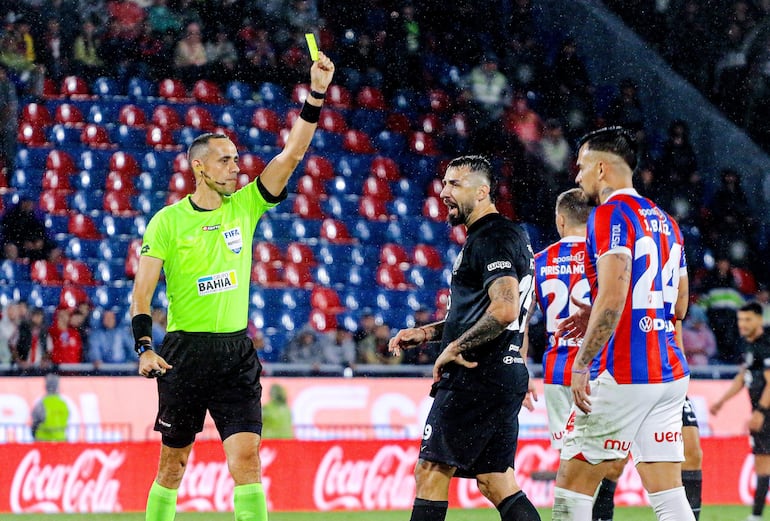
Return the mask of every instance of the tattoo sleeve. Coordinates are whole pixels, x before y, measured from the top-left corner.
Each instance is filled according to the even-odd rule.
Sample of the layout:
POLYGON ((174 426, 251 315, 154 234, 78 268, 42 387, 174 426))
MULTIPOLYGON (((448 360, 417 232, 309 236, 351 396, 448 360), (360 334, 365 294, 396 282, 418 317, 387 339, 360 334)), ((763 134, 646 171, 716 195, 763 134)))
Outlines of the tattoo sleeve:
POLYGON ((499 336, 518 315, 519 296, 518 291, 518 283, 514 277, 500 277, 492 283, 488 291, 491 303, 485 314, 469 329, 457 339, 456 344, 461 352, 481 345, 499 336))

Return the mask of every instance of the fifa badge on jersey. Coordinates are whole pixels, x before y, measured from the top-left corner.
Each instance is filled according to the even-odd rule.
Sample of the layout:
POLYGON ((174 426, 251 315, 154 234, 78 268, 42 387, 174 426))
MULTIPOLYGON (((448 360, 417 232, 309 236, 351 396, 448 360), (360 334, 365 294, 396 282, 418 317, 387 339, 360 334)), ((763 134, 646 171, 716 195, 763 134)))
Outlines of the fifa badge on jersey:
POLYGON ((243 241, 240 229, 241 228, 237 227, 232 229, 224 231, 223 235, 227 246, 233 253, 238 254, 241 252, 243 245, 243 241))

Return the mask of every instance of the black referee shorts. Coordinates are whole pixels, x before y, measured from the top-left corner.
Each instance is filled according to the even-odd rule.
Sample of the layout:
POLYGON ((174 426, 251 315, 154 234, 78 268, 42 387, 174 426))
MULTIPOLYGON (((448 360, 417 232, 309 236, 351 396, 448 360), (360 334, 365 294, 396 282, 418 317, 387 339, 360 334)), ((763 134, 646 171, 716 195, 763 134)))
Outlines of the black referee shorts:
POLYGON ((513 468, 518 436, 518 415, 525 393, 509 396, 496 396, 464 391, 438 389, 424 429, 419 458, 428 461, 446 464, 458 468, 454 476, 471 478, 481 474, 506 471, 509 467, 513 468))
POLYGON ((206 411, 210 413, 222 440, 237 432, 250 432, 261 434, 262 425, 260 376, 262 368, 254 348, 244 331, 234 333, 220 334, 173 332, 167 334, 157 352, 173 367, 157 380, 159 400, 159 407, 154 429, 162 434, 164 445, 180 448, 192 443, 196 434, 203 429, 206 411))

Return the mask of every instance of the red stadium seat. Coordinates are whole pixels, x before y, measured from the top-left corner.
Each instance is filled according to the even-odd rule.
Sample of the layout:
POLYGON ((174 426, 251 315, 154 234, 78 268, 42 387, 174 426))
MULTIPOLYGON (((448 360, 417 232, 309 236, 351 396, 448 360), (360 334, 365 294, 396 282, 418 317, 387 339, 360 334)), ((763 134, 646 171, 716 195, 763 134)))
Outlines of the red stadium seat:
POLYGON ((182 147, 176 145, 171 129, 167 129, 157 126, 152 126, 148 128, 146 135, 146 144, 157 149, 178 149, 182 147))
POLYGON ((390 217, 387 206, 385 201, 371 196, 364 196, 359 199, 358 211, 359 215, 364 216, 367 220, 382 221, 387 221, 390 217))
POLYGON ((300 108, 291 108, 285 113, 284 118, 284 128, 289 129, 293 127, 299 117, 300 112, 300 108))
POLYGON ((343 142, 343 149, 353 153, 366 154, 371 154, 375 152, 375 150, 368 135, 364 132, 359 130, 350 129, 344 133, 343 142))
POLYGON ((347 124, 343 115, 332 109, 325 109, 327 108, 321 110, 318 126, 323 130, 335 133, 344 133, 347 129, 347 124))
POLYGON ((370 174, 380 179, 387 181, 398 181, 401 176, 398 165, 392 158, 383 156, 378 156, 373 159, 370 169, 370 174))
POLYGON ((65 260, 63 266, 63 281, 66 282, 81 286, 90 286, 97 285, 89 268, 83 261, 69 260, 65 260))
POLYGON ((314 197, 300 192, 295 198, 293 204, 293 212, 304 219, 310 219, 315 220, 324 218, 324 212, 320 205, 320 201, 318 197, 314 197))
POLYGON ((75 125, 82 124, 86 121, 85 120, 80 110, 77 106, 67 103, 63 103, 56 108, 55 115, 55 122, 63 124, 75 125))
POLYGON ((205 107, 195 106, 191 106, 187 111, 185 115, 185 125, 196 129, 208 132, 212 131, 216 126, 213 118, 210 112, 205 107))
POLYGON ((120 110, 118 119, 120 124, 126 125, 130 127, 142 127, 146 125, 147 119, 146 115, 140 107, 132 104, 128 104, 123 106, 120 110))
POLYGON ((382 92, 377 87, 363 86, 356 97, 357 106, 361 108, 373 110, 385 110, 386 106, 382 92))
POLYGON ((311 309, 311 311, 308 320, 312 328, 317 331, 323 333, 327 333, 336 329, 338 323, 336 315, 332 313, 328 313, 318 309, 311 309))
POLYGON ((441 254, 435 247, 425 244, 416 244, 412 253, 412 262, 414 265, 427 267, 431 269, 439 269, 443 268, 443 262, 441 254))
POLYGON ((130 279, 134 278, 138 269, 140 254, 142 246, 142 239, 133 239, 129 244, 126 259, 124 265, 124 269, 126 276, 130 279))
POLYGON ((442 288, 436 292, 435 305, 436 310, 441 310, 445 312, 447 309, 449 304, 450 292, 449 288, 442 288))
POLYGON ((276 112, 267 108, 261 107, 256 109, 253 113, 251 122, 253 126, 259 129, 274 133, 280 132, 282 125, 280 118, 276 112))
POLYGON ((200 103, 212 104, 217 105, 224 104, 225 100, 217 84, 209 80, 200 79, 193 86, 192 93, 193 97, 200 103))
POLYGON ((436 197, 430 196, 424 200, 423 206, 422 215, 434 221, 441 222, 446 221, 448 214, 448 210, 445 204, 436 197))
POLYGON ((288 286, 298 288, 309 288, 313 286, 315 282, 310 266, 303 264, 297 264, 288 262, 284 265, 283 274, 283 280, 288 286))
POLYGON ((68 195, 66 191, 58 190, 45 190, 41 192, 39 199, 39 207, 46 213, 57 215, 66 215, 69 209, 67 195, 68 195))
POLYGON ((305 161, 304 173, 308 175, 323 181, 326 181, 334 178, 335 176, 334 168, 329 160, 321 156, 316 155, 312 155, 305 161))
POLYGON ((326 91, 325 106, 336 109, 346 110, 351 108, 351 97, 349 91, 344 86, 332 84, 326 91))
POLYGON ((45 105, 40 103, 29 103, 24 106, 22 113, 21 121, 27 122, 37 126, 47 126, 51 125, 53 121, 49 112, 45 105))
POLYGON ((452 117, 448 125, 452 132, 458 136, 463 137, 468 137, 469 133, 469 125, 466 116, 462 113, 455 113, 452 117))
POLYGON ((386 128, 391 131, 395 133, 401 134, 405 134, 411 130, 411 124, 407 116, 403 113, 393 112, 388 115, 386 119, 386 128))
POLYGON ((256 155, 248 153, 245 153, 239 156, 239 167, 242 174, 247 174, 249 179, 252 180, 261 174, 265 167, 266 166, 264 160, 260 157, 256 155))
POLYGON ((76 76, 67 76, 62 80, 60 94, 69 97, 72 99, 86 99, 90 97, 88 85, 83 78, 76 76))
POLYGON ((320 286, 315 286, 311 292, 310 299, 310 304, 312 308, 331 313, 341 313, 345 308, 342 304, 337 291, 332 288, 320 286))
POLYGON ((430 197, 440 198, 441 191, 443 190, 443 183, 441 179, 433 178, 428 185, 426 193, 427 196, 430 197))
POLYGON ((306 243, 294 242, 287 247, 286 256, 286 261, 298 264, 307 264, 310 266, 316 266, 316 260, 312 249, 306 243))
POLYGON ((164 129, 176 130, 182 127, 180 120, 179 115, 172 107, 166 105, 159 105, 153 110, 152 119, 152 123, 164 129))
POLYGON ((222 134, 228 137, 234 144, 238 150, 242 150, 243 148, 239 141, 238 133, 234 129, 220 126, 215 126, 211 132, 217 134, 222 134))
POLYGON ((194 178, 193 172, 190 165, 186 153, 181 152, 176 154, 173 161, 172 166, 173 171, 191 175, 194 178))
POLYGON ((305 194, 314 198, 319 198, 325 194, 325 189, 322 181, 309 175, 304 175, 299 178, 297 186, 297 194, 305 194))
POLYGON ((86 291, 77 285, 67 284, 62 290, 60 295, 59 306, 64 308, 73 309, 84 303, 86 304, 90 304, 90 299, 86 291))
POLYGON ((45 130, 40 126, 35 125, 28 122, 20 122, 17 134, 17 142, 25 146, 38 147, 46 145, 47 141, 45 130))
POLYGON ((335 244, 349 244, 355 242, 343 222, 335 219, 327 218, 322 222, 321 229, 321 238, 335 244))
POLYGON ((137 191, 130 176, 120 172, 113 171, 108 173, 104 189, 107 191, 112 191, 125 192, 132 195, 136 195, 137 191))
POLYGON ((169 192, 166 197, 165 201, 165 205, 171 205, 176 203, 185 198, 188 195, 178 192, 169 192))
POLYGON ((49 152, 46 158, 46 169, 55 171, 60 174, 69 175, 76 172, 77 170, 75 163, 71 155, 67 151, 53 149, 49 152))
POLYGON ((81 133, 81 142, 90 148, 104 149, 113 147, 106 129, 102 126, 94 124, 88 124, 83 129, 81 133))
POLYGON ((362 193, 363 196, 367 196, 384 201, 389 201, 393 198, 389 183, 385 180, 379 177, 369 176, 364 182, 362 193))
POLYGON ((450 233, 450 240, 454 243, 460 245, 464 245, 467 239, 467 235, 465 227, 460 225, 461 226, 455 226, 451 228, 450 233))
POLYGON ((286 285, 282 278, 280 268, 273 263, 255 262, 252 267, 251 276, 251 281, 265 287, 282 287, 286 285))
POLYGON ((278 266, 282 265, 284 258, 283 254, 278 246, 271 242, 260 241, 255 244, 253 252, 253 258, 255 262, 278 265, 278 266))
POLYGON ((181 80, 172 78, 167 78, 162 80, 161 80, 158 86, 158 95, 163 98, 176 101, 183 100, 189 100, 185 87, 181 80))
POLYGON ((404 270, 409 268, 409 256, 405 249, 401 245, 393 243, 385 243, 380 250, 379 260, 381 264, 389 265, 398 267, 400 269, 404 270))
POLYGON ((109 213, 115 215, 134 215, 136 212, 133 207, 130 194, 125 192, 111 191, 105 191, 103 198, 103 209, 109 213))
POLYGON ((43 175, 42 184, 42 190, 62 190, 66 192, 72 191, 69 181, 69 177, 67 175, 61 174, 53 170, 46 170, 43 175))
POLYGON ((423 132, 427 134, 435 134, 440 133, 443 129, 443 124, 439 118, 434 114, 426 114, 420 118, 418 125, 419 129, 423 132))
POLYGON ((378 285, 387 289, 406 289, 408 285, 404 272, 400 269, 398 267, 385 264, 383 264, 378 267, 375 278, 378 285))
POLYGON ((68 225, 67 232, 70 234, 83 239, 101 239, 102 235, 97 228, 95 223, 89 216, 76 213, 71 213, 68 220, 68 225))
POLYGON ((196 184, 192 172, 186 173, 176 172, 170 177, 168 188, 170 192, 185 194, 194 193, 196 184))
POLYGON ((418 131, 410 134, 409 139, 409 148, 412 152, 420 155, 435 156, 439 153, 433 138, 430 134, 426 134, 425 132, 418 131))
POLYGON ((440 89, 432 89, 429 93, 429 97, 430 107, 432 112, 441 114, 447 111, 451 107, 451 103, 450 98, 446 92, 440 89))
POLYGON ((738 290, 745 295, 754 296, 757 291, 757 283, 753 274, 748 269, 737 267, 733 267, 731 271, 736 281, 738 290))
POLYGON ((295 85, 293 89, 291 94, 291 98, 292 102, 299 104, 304 103, 304 102, 310 91, 310 85, 305 83, 295 85))
POLYGON ((63 281, 55 263, 45 260, 38 260, 33 262, 30 268, 30 277, 33 282, 48 286, 56 286, 61 285, 63 281))
POLYGON ((135 177, 141 173, 140 167, 133 155, 122 151, 117 151, 111 155, 109 162, 109 167, 110 171, 118 172, 131 177, 135 177))
POLYGON ((59 89, 56 83, 52 78, 46 77, 43 82, 43 94, 44 98, 49 99, 60 98, 59 89))

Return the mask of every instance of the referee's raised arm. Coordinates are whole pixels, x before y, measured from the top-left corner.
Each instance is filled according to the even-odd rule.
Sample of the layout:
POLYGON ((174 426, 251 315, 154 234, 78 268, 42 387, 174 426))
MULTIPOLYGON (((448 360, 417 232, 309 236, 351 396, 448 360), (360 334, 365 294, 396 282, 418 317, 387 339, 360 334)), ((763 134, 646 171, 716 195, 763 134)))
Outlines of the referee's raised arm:
POLYGON ((282 151, 270 161, 260 176, 261 183, 270 193, 277 196, 283 191, 291 174, 302 159, 310 143, 317 126, 326 91, 331 82, 334 72, 334 63, 325 55, 319 52, 319 59, 313 63, 310 72, 310 90, 299 116, 292 128, 282 151))

